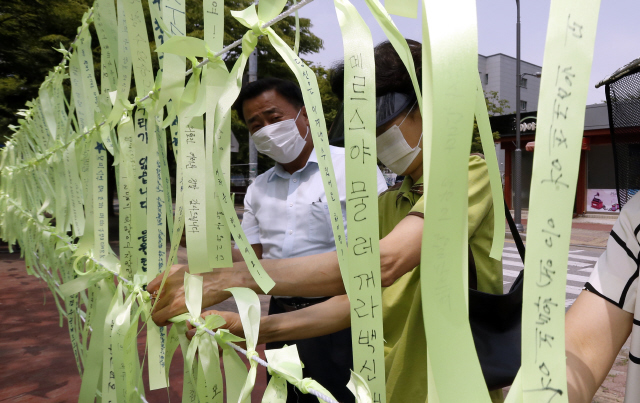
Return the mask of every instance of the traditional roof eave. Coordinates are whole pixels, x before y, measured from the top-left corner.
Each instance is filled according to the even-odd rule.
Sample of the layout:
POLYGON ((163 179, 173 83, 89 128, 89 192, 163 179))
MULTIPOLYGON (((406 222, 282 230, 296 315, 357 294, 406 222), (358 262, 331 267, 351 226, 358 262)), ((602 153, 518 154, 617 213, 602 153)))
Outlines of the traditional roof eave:
POLYGON ((622 77, 638 70, 640 70, 640 58, 638 58, 617 70, 608 77, 599 82, 594 88, 598 88, 602 86, 610 83, 617 80, 622 77))

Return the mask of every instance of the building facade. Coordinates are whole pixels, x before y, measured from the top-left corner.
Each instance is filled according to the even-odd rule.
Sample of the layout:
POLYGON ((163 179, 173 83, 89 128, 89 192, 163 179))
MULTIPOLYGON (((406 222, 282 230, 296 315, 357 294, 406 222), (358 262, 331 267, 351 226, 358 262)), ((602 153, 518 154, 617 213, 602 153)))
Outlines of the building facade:
MULTIPOLYGON (((509 103, 509 108, 505 113, 515 113, 516 109, 516 70, 517 64, 515 58, 501 53, 488 56, 478 55, 478 68, 483 88, 485 92, 495 91, 500 99, 506 99, 509 103)), ((531 76, 542 71, 540 66, 521 60, 521 74, 526 74, 522 77, 521 86, 521 111, 536 111, 538 104, 538 97, 540 86, 540 78, 531 76)))
MULTIPOLYGON (((575 202, 574 213, 579 215, 593 212, 614 214, 619 212, 616 189, 614 157, 609 126, 607 107, 605 103, 586 105, 582 146, 575 202)), ((504 156, 504 197, 511 208, 515 195, 513 191, 513 166, 515 146, 515 114, 490 117, 492 130, 501 132, 501 138, 497 141, 504 156)), ((524 150, 526 143, 534 141, 535 133, 537 112, 527 112, 521 114, 522 176, 522 183, 521 206, 526 209, 529 204, 529 200, 533 159, 533 152, 528 152, 524 150)))

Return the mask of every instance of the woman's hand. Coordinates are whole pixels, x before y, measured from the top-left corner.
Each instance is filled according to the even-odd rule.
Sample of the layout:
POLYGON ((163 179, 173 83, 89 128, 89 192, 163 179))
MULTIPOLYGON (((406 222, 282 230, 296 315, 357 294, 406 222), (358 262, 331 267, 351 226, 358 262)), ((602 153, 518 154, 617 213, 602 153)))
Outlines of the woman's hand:
MULTIPOLYGON (((152 317, 155 323, 159 326, 165 326, 169 324, 168 320, 173 317, 188 311, 186 307, 184 285, 184 273, 188 271, 188 265, 174 265, 171 268, 161 293, 155 297, 155 301, 152 312, 152 317)), ((225 271, 214 271, 214 272, 202 274, 203 280, 203 296, 202 307, 208 307, 219 303, 229 298, 231 294, 223 289, 228 288, 221 285, 225 271)), ((164 273, 158 275, 155 279, 148 284, 147 291, 153 295, 158 292, 164 273)))
MULTIPOLYGON (((219 315, 224 319, 226 323, 217 329, 228 329, 233 335, 244 338, 244 332, 240 318, 239 314, 233 312, 221 311, 210 310, 202 313, 201 316, 203 319, 210 315, 219 315)), ((188 339, 191 340, 196 333, 196 329, 187 321, 187 326, 188 330, 186 334, 188 339)), ((241 347, 246 349, 246 345, 243 341, 242 343, 234 343, 241 347)), ((215 331, 216 329, 211 329, 215 331)))
MULTIPOLYGON (((202 313, 201 316, 203 319, 210 315, 218 315, 222 317, 226 323, 218 328, 217 329, 227 329, 233 334, 239 337, 244 338, 244 332, 240 318, 239 314, 233 312, 210 310, 202 313)), ((187 323, 188 331, 187 336, 190 341, 195 334, 196 330, 190 323, 187 323)), ((211 329, 215 331, 216 329, 211 329)))

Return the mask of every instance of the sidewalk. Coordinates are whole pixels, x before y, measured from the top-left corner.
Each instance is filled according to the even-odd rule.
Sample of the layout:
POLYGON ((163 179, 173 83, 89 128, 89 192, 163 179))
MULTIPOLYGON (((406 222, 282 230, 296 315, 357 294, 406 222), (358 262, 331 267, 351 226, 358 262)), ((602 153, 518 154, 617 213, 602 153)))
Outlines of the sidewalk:
MULTIPOLYGON (((50 292, 40 280, 26 274, 25 264, 17 252, 9 255, 6 244, 0 244, 0 332, 0 402, 76 402, 81 382, 73 355, 66 324, 59 328, 59 317, 50 292)), ((608 235, 615 220, 608 218, 578 218, 573 220, 571 242, 573 246, 581 245, 599 248, 605 248, 608 235)), ((629 346, 627 341, 608 376, 593 400, 598 403, 622 402, 624 398, 629 346)), ((171 385, 169 391, 159 390, 146 393, 149 403, 181 401, 182 389, 182 354, 177 351, 170 372, 171 385)), ((266 378, 264 369, 259 369, 252 401, 259 401, 266 386, 266 378)), ((231 299, 214 308, 221 310, 235 311, 235 304, 231 299)), ((145 340, 143 332, 137 341, 142 356, 144 350, 145 340)), ((261 296, 262 314, 266 315, 268 297, 261 296)), ((186 262, 186 250, 181 247, 178 254, 180 262, 186 262)), ((117 251, 117 241, 111 244, 117 251)), ((262 348, 258 348, 260 355, 264 357, 262 348)), ((526 217, 523 221, 526 233, 526 217)), ((144 373, 146 379, 146 367, 144 373)))
MULTIPOLYGON (((19 402, 33 403, 48 402, 77 402, 81 382, 71 346, 67 325, 59 326, 59 317, 53 297, 44 282, 26 273, 25 263, 18 253, 9 254, 6 243, 0 243, 0 363, 0 403, 19 402)), ((178 348, 174 356, 170 370, 170 386, 168 390, 163 389, 152 391, 146 390, 146 397, 149 403, 172 402, 182 402, 183 360, 182 354, 178 348)), ((260 401, 266 387, 266 371, 262 368, 258 368, 256 383, 251 401, 260 401)), ((212 308, 220 310, 236 311, 235 302, 231 299, 212 308)), ((146 334, 144 329, 138 337, 138 347, 140 359, 144 356, 146 334)), ((262 314, 266 315, 268 297, 261 296, 262 314)), ((180 248, 178 255, 181 262, 186 262, 186 249, 180 248)), ((148 373, 146 365, 143 370, 144 383, 148 388, 148 373)), ((259 346, 257 350, 264 360, 264 346, 259 346)), ((117 242, 112 245, 117 252, 117 242)))
MULTIPOLYGON (((573 218, 572 223, 571 240, 570 244, 577 247, 578 246, 605 249, 610 232, 617 219, 617 214, 611 216, 595 217, 593 216, 573 218)), ((527 222, 527 215, 523 213, 522 222, 524 230, 520 235, 526 243, 527 222)), ((514 239, 507 224, 506 227, 506 239, 514 239)))

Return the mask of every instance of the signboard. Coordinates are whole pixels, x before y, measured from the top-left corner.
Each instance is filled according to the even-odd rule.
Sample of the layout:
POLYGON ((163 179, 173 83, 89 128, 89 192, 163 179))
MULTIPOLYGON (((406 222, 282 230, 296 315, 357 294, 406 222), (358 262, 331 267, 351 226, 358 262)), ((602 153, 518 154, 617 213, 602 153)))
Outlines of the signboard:
POLYGON ((618 198, 617 197, 616 189, 587 189, 587 212, 619 212, 618 198))

